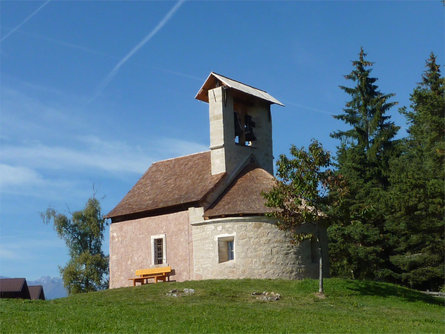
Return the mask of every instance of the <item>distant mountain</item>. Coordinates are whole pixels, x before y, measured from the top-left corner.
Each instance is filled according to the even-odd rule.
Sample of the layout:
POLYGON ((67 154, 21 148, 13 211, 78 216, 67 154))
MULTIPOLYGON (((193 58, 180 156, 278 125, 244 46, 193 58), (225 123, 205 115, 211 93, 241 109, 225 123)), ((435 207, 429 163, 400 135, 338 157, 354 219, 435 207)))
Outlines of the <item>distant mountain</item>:
POLYGON ((64 287, 62 278, 57 277, 43 276, 38 279, 33 281, 27 281, 28 285, 42 285, 44 290, 45 298, 48 299, 53 299, 65 297, 68 295, 67 291, 64 287))

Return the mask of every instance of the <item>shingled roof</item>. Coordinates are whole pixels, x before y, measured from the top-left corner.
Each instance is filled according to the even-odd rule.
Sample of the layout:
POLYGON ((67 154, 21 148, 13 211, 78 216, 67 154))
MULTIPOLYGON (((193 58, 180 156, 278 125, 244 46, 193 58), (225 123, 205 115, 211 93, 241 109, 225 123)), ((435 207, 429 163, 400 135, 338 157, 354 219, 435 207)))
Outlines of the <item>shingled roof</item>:
POLYGON ((211 207, 204 212, 204 217, 209 218, 225 216, 248 215, 252 215, 263 214, 268 212, 272 212, 272 209, 265 206, 265 201, 260 192, 270 190, 274 184, 275 178, 265 170, 253 164, 249 164, 235 179, 227 189, 211 207))
POLYGON ((106 215, 106 218, 113 218, 137 214, 180 205, 196 203, 203 199, 205 195, 211 191, 223 177, 226 173, 222 173, 215 175, 211 175, 211 168, 210 151, 162 161, 154 163, 114 209, 106 215))
POLYGON ((29 290, 30 296, 32 300, 45 300, 45 297, 43 287, 42 285, 37 285, 33 286, 28 286, 29 290))
POLYGON ((5 278, 0 280, 0 298, 15 298, 30 299, 29 290, 25 278, 5 278))

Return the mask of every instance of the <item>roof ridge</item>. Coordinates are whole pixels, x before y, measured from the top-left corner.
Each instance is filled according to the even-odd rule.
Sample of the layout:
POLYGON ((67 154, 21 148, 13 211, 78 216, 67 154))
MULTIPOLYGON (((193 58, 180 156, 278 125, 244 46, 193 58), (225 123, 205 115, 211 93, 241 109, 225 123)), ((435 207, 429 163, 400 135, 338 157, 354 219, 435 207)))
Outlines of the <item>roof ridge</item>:
POLYGON ((163 162, 184 158, 191 156, 210 152, 210 150, 206 150, 208 151, 203 151, 195 153, 185 155, 172 158, 170 158, 162 160, 157 161, 151 164, 154 165, 163 162))
POLYGON ((264 90, 251 85, 245 83, 235 79, 233 79, 224 75, 220 74, 216 72, 212 71, 211 73, 225 78, 239 83, 252 88, 263 92, 268 93, 268 92, 264 90))

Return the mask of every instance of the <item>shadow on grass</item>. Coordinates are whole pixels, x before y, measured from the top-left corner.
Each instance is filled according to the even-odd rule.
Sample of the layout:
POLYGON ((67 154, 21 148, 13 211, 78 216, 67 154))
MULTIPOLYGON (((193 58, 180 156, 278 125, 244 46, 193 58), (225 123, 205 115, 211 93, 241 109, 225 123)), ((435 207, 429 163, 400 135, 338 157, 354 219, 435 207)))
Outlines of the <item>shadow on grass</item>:
POLYGON ((430 304, 445 306, 445 300, 441 298, 436 298, 414 290, 407 288, 391 284, 369 281, 348 281, 347 289, 357 292, 361 295, 366 296, 394 297, 393 296, 401 298, 409 302, 424 302, 430 304))

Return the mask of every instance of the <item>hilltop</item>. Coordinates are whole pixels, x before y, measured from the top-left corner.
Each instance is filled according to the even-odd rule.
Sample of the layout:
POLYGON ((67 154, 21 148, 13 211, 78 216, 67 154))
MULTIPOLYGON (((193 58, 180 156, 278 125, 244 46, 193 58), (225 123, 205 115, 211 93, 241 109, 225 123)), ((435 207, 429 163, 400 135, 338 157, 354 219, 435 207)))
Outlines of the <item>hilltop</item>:
POLYGON ((327 279, 325 285, 327 298, 321 299, 316 296, 317 280, 290 281, 278 280, 218 280, 162 283, 83 294, 48 301, 0 300, 0 328, 2 333, 31 332, 167 332, 218 333, 237 332, 266 333, 289 332, 353 332, 392 333, 397 332, 410 333, 445 333, 445 310, 443 301, 403 287, 385 283, 336 279, 327 279), (274 291, 282 296, 280 300, 267 302, 256 299, 252 292, 274 291), (195 289, 195 294, 175 297, 166 295, 170 290, 189 288, 195 289))

